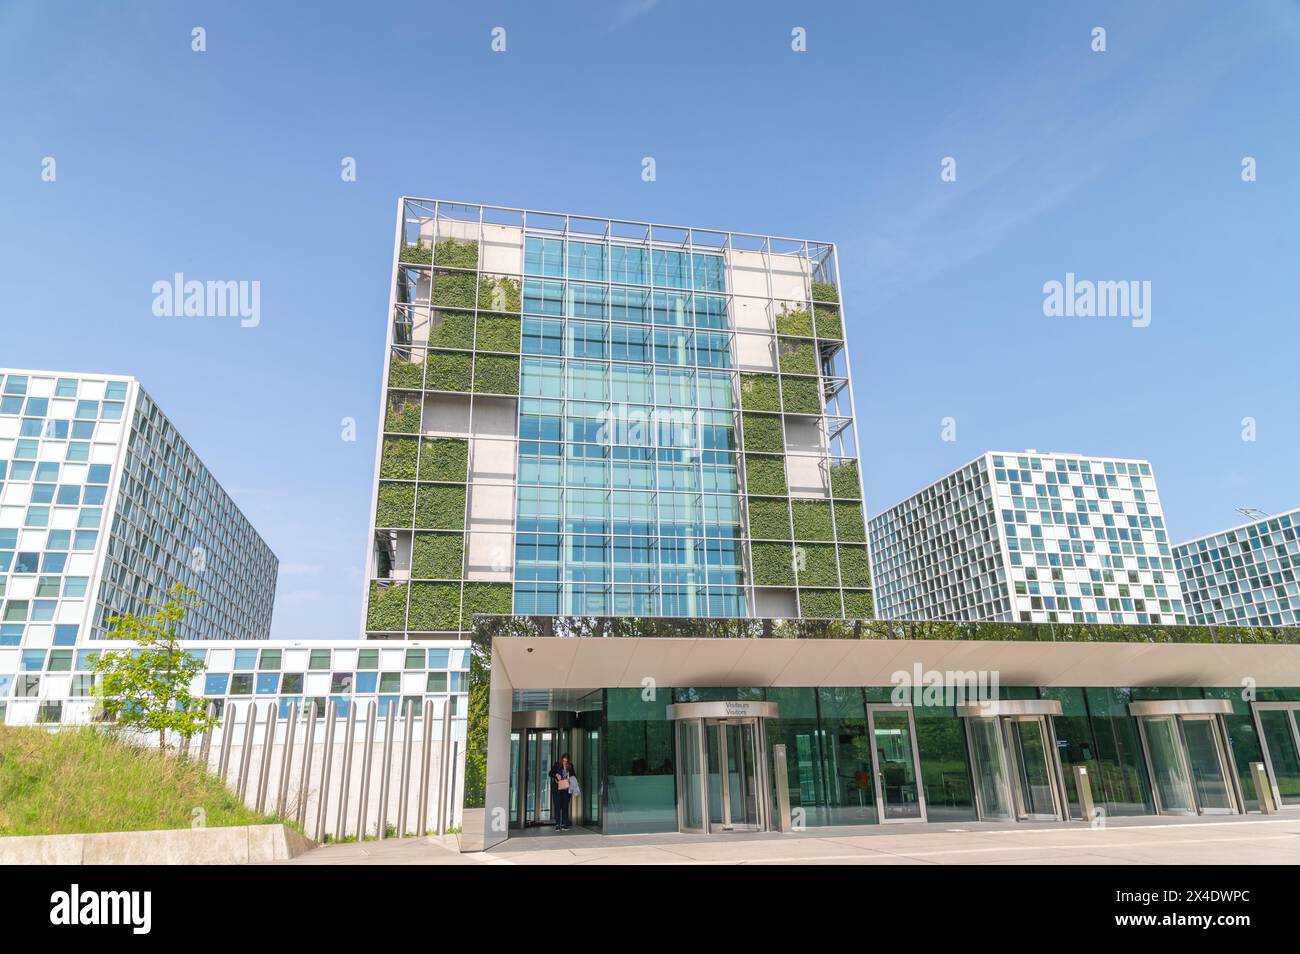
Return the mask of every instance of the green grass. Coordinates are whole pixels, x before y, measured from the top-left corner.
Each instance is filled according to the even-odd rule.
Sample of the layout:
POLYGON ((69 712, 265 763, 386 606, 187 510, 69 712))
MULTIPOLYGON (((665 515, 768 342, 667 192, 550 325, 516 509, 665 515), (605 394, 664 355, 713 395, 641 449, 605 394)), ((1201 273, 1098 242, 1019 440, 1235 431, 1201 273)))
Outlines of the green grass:
POLYGON ((52 732, 41 729, 0 726, 0 835, 36 835, 190 828, 195 807, 204 809, 206 827, 273 824, 283 820, 248 810, 233 793, 196 763, 137 746, 90 727, 52 732))

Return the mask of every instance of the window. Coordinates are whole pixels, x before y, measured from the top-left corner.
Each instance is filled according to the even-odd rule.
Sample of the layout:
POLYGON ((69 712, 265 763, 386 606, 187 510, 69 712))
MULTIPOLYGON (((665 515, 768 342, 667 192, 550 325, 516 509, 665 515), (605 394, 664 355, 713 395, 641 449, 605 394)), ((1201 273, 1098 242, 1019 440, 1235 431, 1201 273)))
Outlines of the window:
POLYGON ((9 600, 4 604, 3 615, 2 617, 5 622, 26 621, 29 613, 29 602, 25 600, 9 600))
POLYGON ((329 670, 331 663, 331 651, 327 649, 312 649, 310 655, 309 669, 314 670, 329 670))
POLYGON ((225 695, 229 678, 228 674, 218 674, 210 673, 205 675, 204 694, 209 696, 216 695, 225 695))

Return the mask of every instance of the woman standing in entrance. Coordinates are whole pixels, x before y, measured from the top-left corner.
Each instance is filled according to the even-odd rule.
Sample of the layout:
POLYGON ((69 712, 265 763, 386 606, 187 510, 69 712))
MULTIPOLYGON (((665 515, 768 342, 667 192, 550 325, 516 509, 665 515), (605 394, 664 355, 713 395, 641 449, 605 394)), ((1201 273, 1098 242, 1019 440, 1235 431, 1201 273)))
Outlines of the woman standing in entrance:
POLYGON ((573 789, 575 769, 567 752, 562 754, 558 762, 550 770, 550 784, 552 803, 552 811, 556 831, 565 831, 570 829, 570 805, 573 789))

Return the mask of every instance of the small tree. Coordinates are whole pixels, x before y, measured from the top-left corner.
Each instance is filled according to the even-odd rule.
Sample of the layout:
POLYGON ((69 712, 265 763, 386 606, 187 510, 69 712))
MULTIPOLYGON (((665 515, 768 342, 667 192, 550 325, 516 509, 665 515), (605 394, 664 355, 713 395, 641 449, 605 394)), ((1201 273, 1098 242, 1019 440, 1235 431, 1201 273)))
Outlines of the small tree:
POLYGON ((146 615, 127 614, 110 618, 111 629, 106 638, 135 641, 138 648, 126 651, 103 650, 94 660, 92 671, 101 677, 95 691, 104 713, 115 718, 119 726, 158 733, 161 749, 166 749, 166 734, 169 729, 186 739, 217 725, 218 720, 208 715, 202 698, 193 696, 188 688, 194 678, 205 670, 205 666, 181 648, 177 627, 188 609, 200 605, 196 592, 176 583, 154 613, 146 615))

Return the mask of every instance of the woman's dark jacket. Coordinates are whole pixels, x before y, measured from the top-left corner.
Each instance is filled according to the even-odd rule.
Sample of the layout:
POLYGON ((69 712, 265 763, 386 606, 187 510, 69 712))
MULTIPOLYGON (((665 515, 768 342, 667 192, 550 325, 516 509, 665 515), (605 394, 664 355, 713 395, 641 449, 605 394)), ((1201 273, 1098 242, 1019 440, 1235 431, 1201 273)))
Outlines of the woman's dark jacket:
MULTIPOLYGON (((562 765, 558 762, 551 767, 549 774, 550 789, 551 795, 561 794, 567 796, 571 794, 569 790, 560 791, 555 777, 563 772, 562 765)), ((572 763, 570 763, 568 773, 570 777, 576 776, 576 770, 572 763)))

